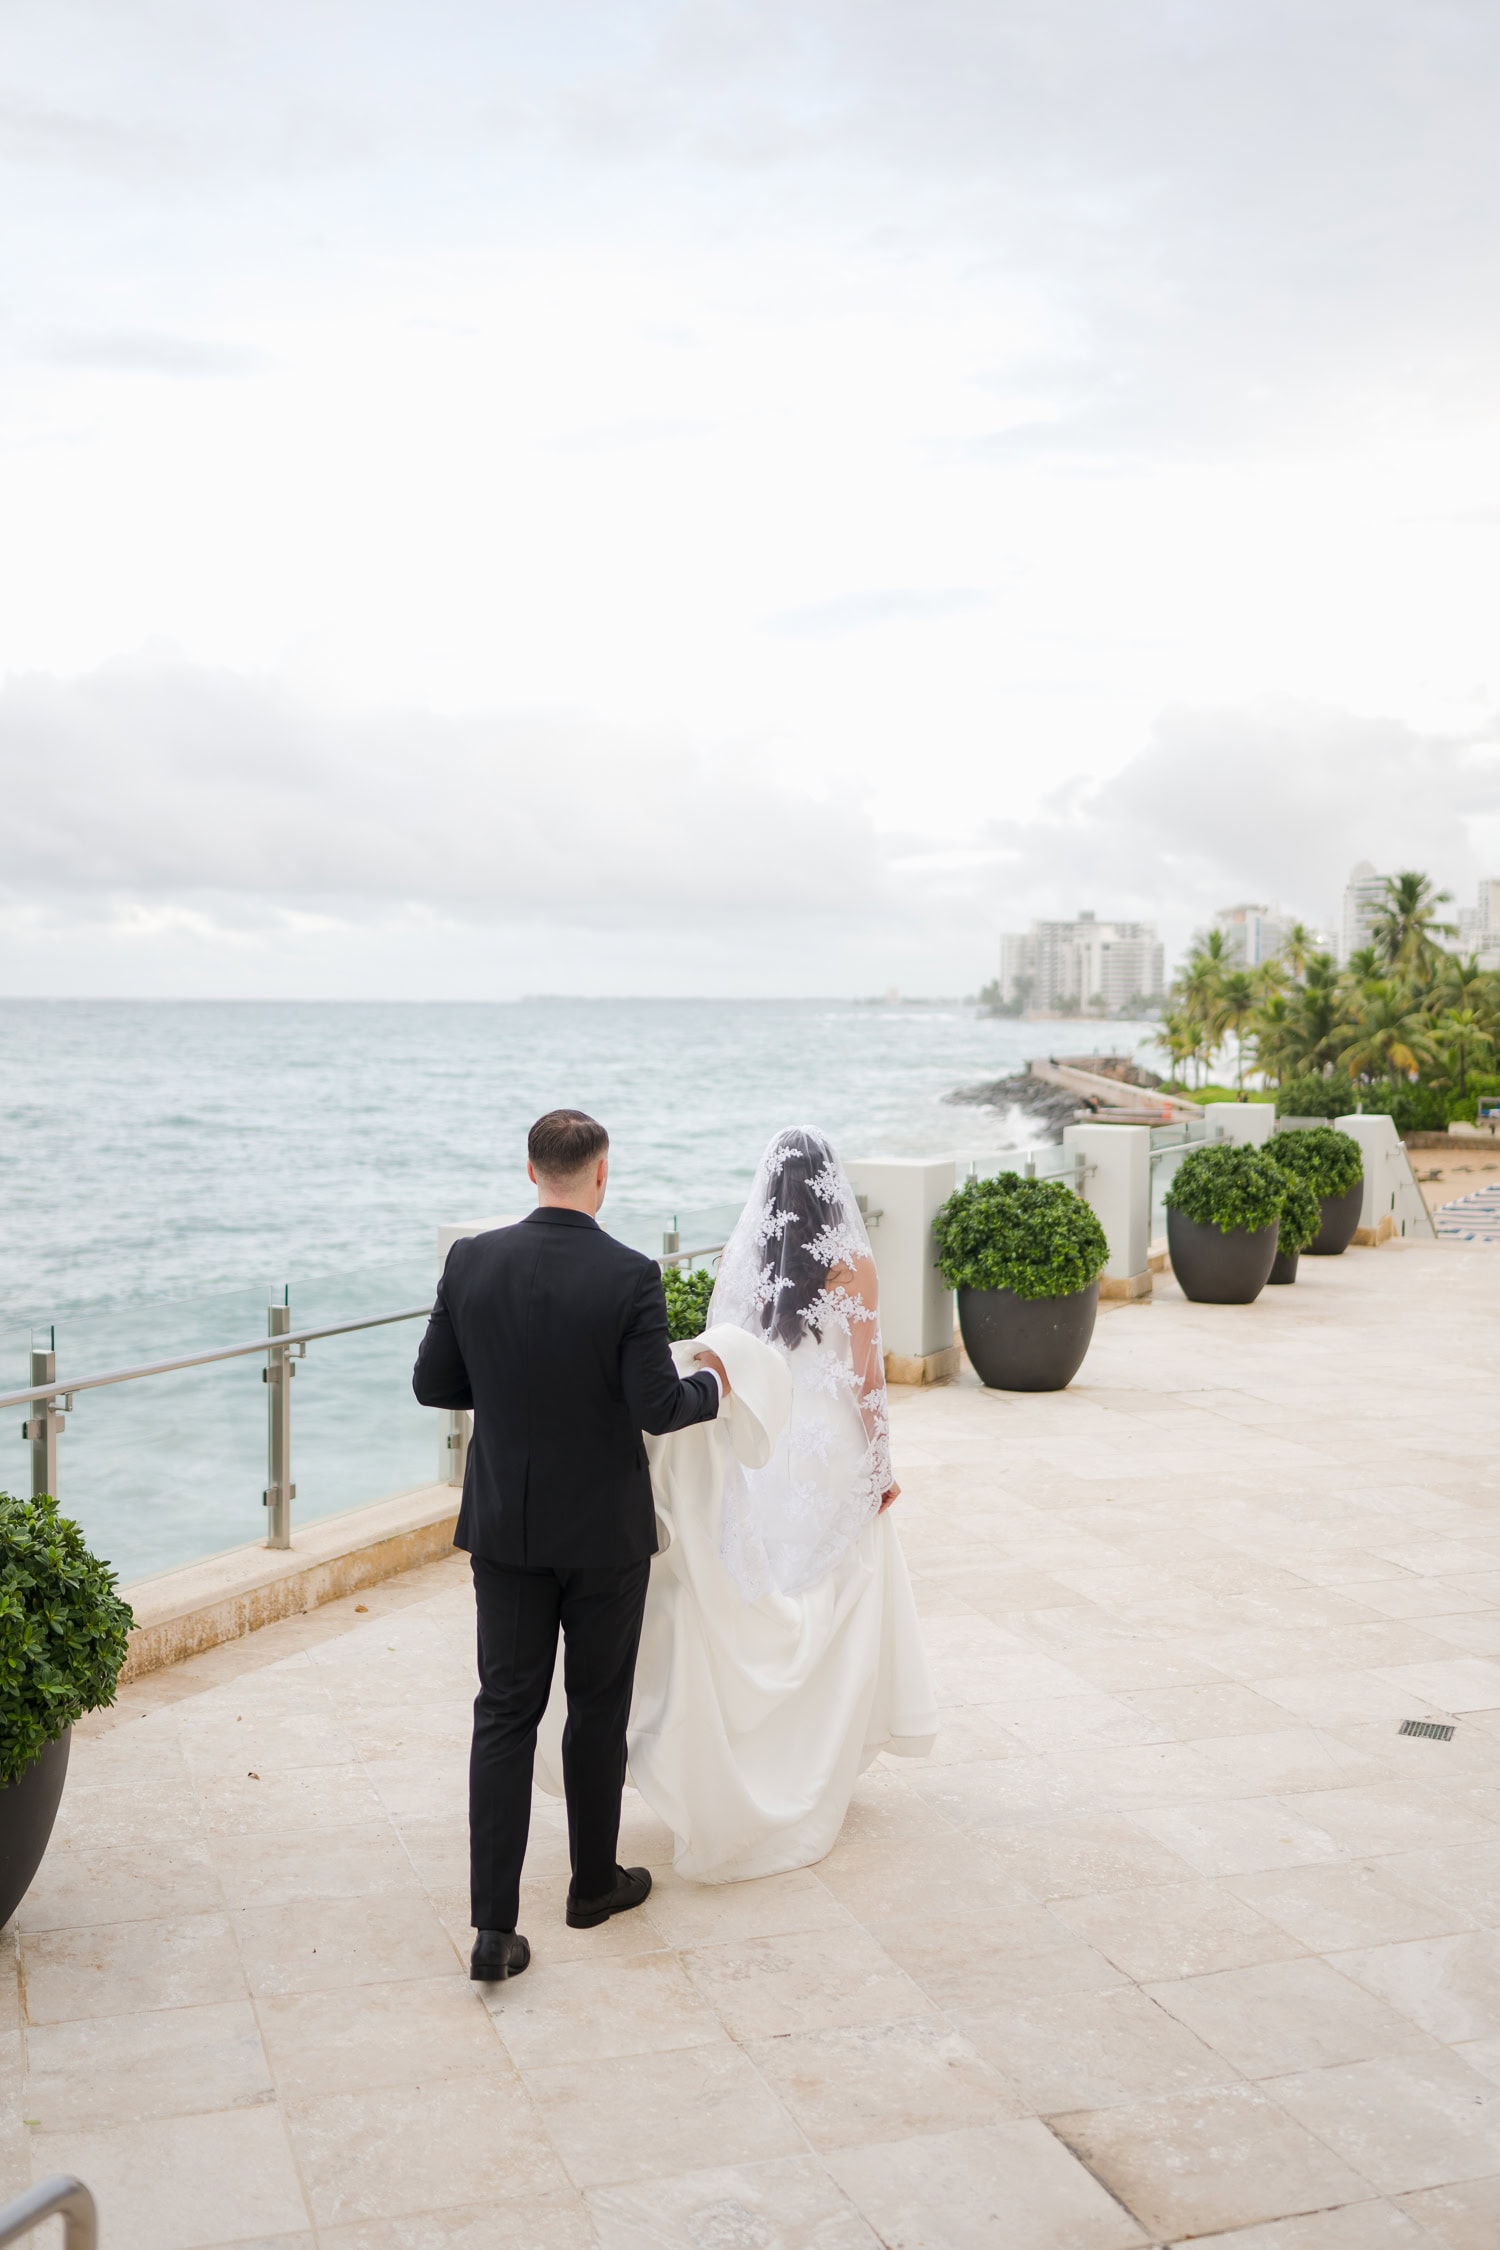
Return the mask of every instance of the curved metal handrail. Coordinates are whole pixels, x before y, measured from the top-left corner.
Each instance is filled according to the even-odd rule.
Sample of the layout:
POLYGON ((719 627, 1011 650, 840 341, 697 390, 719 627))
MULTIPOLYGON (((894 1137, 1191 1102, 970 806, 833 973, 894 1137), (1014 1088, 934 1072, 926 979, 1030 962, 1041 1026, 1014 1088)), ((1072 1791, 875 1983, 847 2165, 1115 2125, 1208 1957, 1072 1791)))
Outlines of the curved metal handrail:
POLYGON ((263 1336, 253 1341, 172 1359, 79 1378, 59 1380, 0 1395, 0 1410, 27 1405, 98 1388, 288 1347, 301 1346, 315 1340, 429 1316, 432 1306, 424 1305, 410 1310, 296 1332, 263 1336))
POLYGON ((14 2242, 54 2215, 63 2216, 65 2250, 96 2250, 98 2235, 96 2205, 92 2194, 84 2183, 70 2176, 53 2176, 0 2208, 0 2247, 14 2242))

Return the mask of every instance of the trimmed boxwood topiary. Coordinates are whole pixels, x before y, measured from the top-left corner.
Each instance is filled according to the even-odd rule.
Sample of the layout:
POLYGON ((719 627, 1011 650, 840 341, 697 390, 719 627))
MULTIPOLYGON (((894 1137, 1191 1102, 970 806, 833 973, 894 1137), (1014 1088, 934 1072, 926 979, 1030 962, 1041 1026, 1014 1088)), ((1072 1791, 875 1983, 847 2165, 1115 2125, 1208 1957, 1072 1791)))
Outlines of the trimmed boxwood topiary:
POLYGON ((1300 1175, 1288 1170, 1284 1175, 1284 1195, 1279 1222, 1278 1253, 1293 1258, 1314 1239, 1322 1223, 1322 1205, 1319 1197, 1300 1175))
POLYGON ((1223 1233, 1239 1230, 1254 1234, 1274 1224, 1279 1217, 1285 1192, 1283 1171, 1260 1149, 1245 1144, 1216 1143, 1190 1149, 1181 1161, 1163 1197, 1167 1208, 1196 1223, 1213 1226, 1223 1233))
POLYGON ((115 1594, 115 1572, 89 1551, 77 1525, 60 1515, 52 1498, 19 1499, 0 1492, 0 1788, 12 1784, 87 1711, 112 1704, 133 1618, 130 1607, 115 1594))
POLYGON ((693 1338, 703 1333, 707 1323, 707 1313, 716 1277, 706 1268, 688 1269, 678 1266, 667 1266, 663 1271, 663 1285, 667 1303, 669 1339, 674 1342, 693 1338))
POLYGON ((1063 1182, 1026 1179, 1012 1172, 966 1182, 940 1207, 934 1222, 939 1267, 950 1288, 1009 1292, 1026 1301, 1073 1295, 1096 1282, 1108 1258, 1108 1241, 1095 1212, 1063 1182))
POLYGON ((1267 1145, 1266 1152, 1278 1166, 1302 1180, 1317 1198, 1346 1195, 1363 1177, 1363 1158, 1359 1143, 1350 1135, 1327 1126, 1278 1132, 1267 1145))

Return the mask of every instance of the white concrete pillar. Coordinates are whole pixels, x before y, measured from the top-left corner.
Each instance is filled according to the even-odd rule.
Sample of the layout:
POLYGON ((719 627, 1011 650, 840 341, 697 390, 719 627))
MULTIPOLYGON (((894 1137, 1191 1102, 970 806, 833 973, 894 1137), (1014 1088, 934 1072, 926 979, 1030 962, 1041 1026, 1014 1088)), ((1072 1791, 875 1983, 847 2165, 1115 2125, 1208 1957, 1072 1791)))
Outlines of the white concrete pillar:
MULTIPOLYGON (((458 1486, 462 1485, 472 1431, 473 1414, 463 1411, 449 1411, 443 1415, 440 1427, 438 1482, 458 1486)), ((514 1214, 438 1226, 437 1232, 437 1269, 440 1277, 454 1243, 517 1222, 514 1214)))
POLYGON ((846 1168, 856 1192, 863 1199, 880 1289, 880 1313, 888 1382, 927 1383, 949 1379, 957 1370, 959 1356, 954 1344, 955 1301, 937 1269, 932 1218, 956 1185, 956 1158, 852 1161, 846 1168))
POLYGON ((1259 1146, 1270 1140, 1275 1131, 1276 1115, 1274 1102, 1252 1101, 1246 1103, 1226 1102, 1206 1105, 1204 1112, 1210 1140, 1228 1141, 1241 1145, 1259 1146))
POLYGON ((1082 1157, 1086 1168, 1082 1193, 1099 1218, 1108 1239, 1110 1254, 1101 1279, 1100 1298, 1139 1299, 1151 1295, 1149 1260, 1151 1190, 1150 1127, 1107 1124, 1079 1124, 1063 1128, 1063 1149, 1069 1157, 1082 1157))
POLYGON ((1390 1115, 1383 1113, 1355 1113, 1331 1120, 1335 1128, 1359 1141, 1364 1160, 1364 1192, 1355 1243, 1361 1246, 1377 1246, 1394 1235, 1416 1239, 1435 1239, 1435 1229, 1411 1167, 1409 1155, 1390 1115))

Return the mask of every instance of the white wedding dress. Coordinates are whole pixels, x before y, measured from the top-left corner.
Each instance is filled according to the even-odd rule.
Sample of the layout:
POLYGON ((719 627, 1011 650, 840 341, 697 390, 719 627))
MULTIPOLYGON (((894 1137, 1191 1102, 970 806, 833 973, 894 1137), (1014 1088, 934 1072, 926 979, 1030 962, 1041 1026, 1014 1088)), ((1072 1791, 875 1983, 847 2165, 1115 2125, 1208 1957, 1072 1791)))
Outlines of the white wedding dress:
MULTIPOLYGON (((797 1135, 820 1161, 802 1165, 801 1190, 822 1188, 838 1223, 819 1230, 816 1191, 801 1216, 776 1228, 773 1199, 755 1195, 723 1258, 707 1333, 673 1349, 684 1373, 705 1345, 722 1357, 732 1387, 718 1420, 647 1442, 659 1522, 629 1725, 630 1779, 673 1834, 676 1871, 706 1883, 759 1877, 817 1862, 837 1840, 859 1772, 882 1750, 922 1756, 937 1733, 936 1701, 893 1514, 877 1512, 890 1475, 873 1264, 848 1184, 817 1136, 797 1135), (809 1253, 821 1286, 807 1292, 809 1253)), ((536 1777, 543 1789, 561 1795, 562 1664, 538 1739, 536 1777)))

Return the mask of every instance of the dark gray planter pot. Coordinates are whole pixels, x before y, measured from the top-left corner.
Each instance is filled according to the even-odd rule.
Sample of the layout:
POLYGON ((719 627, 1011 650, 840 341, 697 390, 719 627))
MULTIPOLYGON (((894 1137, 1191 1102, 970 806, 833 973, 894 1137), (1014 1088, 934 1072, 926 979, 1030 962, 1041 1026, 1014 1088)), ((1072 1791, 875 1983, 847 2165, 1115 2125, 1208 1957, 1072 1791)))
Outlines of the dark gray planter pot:
POLYGON ((1174 1275, 1185 1296, 1198 1303, 1245 1304, 1254 1301, 1270 1278, 1279 1232, 1278 1222, 1254 1232, 1236 1228, 1225 1233, 1210 1223, 1192 1221, 1175 1209, 1167 1210, 1169 1252, 1174 1275))
POLYGON ((1299 1252, 1285 1253, 1278 1248, 1268 1277, 1269 1285, 1283 1285, 1296 1283, 1299 1252))
POLYGON ((46 1851, 62 1794, 70 1750, 70 1731, 50 1743, 16 1781, 0 1789, 0 1929, 10 1921, 28 1890, 46 1851))
POLYGON ((1319 1232, 1307 1247, 1307 1255, 1326 1256, 1342 1254, 1350 1245, 1358 1226, 1362 1207, 1364 1183, 1362 1179, 1341 1196, 1331 1196, 1320 1199, 1322 1221, 1319 1232))
POLYGON ((966 1352, 982 1383, 991 1388, 1027 1392, 1060 1390, 1070 1383, 1084 1360, 1094 1330, 1098 1301, 1098 1283, 1063 1297, 1024 1300, 1009 1290, 990 1291, 961 1288, 958 1292, 959 1321, 966 1352))

